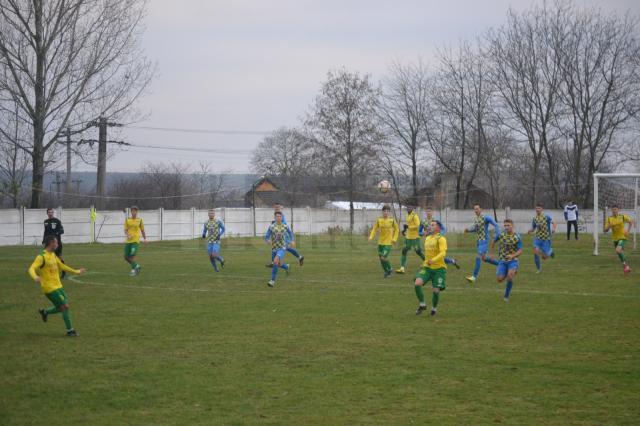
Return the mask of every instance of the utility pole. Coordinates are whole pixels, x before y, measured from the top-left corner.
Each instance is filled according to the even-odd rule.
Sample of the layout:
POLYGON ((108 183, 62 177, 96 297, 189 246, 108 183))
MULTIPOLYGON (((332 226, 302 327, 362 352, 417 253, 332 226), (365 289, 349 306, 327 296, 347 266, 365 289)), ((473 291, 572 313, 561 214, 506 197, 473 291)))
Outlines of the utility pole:
POLYGON ((107 151, 107 143, 127 144, 123 142, 107 141, 107 126, 122 126, 122 124, 112 122, 108 122, 106 118, 100 117, 93 125, 98 127, 99 131, 98 146, 98 154, 97 177, 96 190, 98 198, 97 205, 98 209, 104 209, 104 198, 106 190, 106 173, 107 151))
POLYGON ((80 192, 80 185, 82 181, 82 179, 78 179, 71 181, 76 184, 76 193, 79 194, 80 192))
POLYGON ((67 135, 66 144, 66 169, 65 192, 67 194, 71 192, 71 178, 72 180, 71 173, 71 132, 70 127, 67 127, 66 137, 67 135))

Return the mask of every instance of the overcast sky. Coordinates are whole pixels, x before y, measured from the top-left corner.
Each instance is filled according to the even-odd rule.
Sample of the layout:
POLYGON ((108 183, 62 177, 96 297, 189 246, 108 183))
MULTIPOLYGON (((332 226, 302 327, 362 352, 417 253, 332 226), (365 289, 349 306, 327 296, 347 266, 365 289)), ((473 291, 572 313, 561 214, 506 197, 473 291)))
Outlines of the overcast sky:
MULTIPOLYGON (((476 37, 489 28, 503 24, 507 8, 525 9, 536 3, 529 0, 446 0, 386 1, 370 0, 276 1, 150 0, 143 44, 150 59, 158 63, 159 73, 139 107, 149 114, 148 119, 136 126, 190 129, 203 129, 251 132, 269 131, 281 126, 295 126, 317 92, 328 70, 340 68, 371 74, 376 80, 382 77, 393 60, 410 61, 420 58, 432 65, 438 48, 476 37)), ((213 150, 232 150, 224 153, 139 149, 117 153, 108 163, 109 171, 138 171, 145 161, 174 161, 195 166, 202 160, 209 162, 215 171, 250 172, 250 152, 263 137, 259 134, 228 135, 162 131, 143 129, 128 129, 116 137, 138 145, 179 146, 213 150)), ((604 9, 640 13, 640 0, 577 0, 578 4, 599 5, 604 9)))

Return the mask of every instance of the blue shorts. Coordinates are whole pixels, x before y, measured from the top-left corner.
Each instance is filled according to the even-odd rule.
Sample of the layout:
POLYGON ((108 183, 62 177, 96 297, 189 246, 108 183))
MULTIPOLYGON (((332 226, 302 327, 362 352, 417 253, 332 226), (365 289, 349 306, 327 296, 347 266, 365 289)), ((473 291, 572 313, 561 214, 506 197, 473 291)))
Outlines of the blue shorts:
POLYGON ((272 250, 272 262, 276 257, 281 260, 284 258, 284 257, 286 253, 285 250, 285 248, 282 248, 278 249, 272 250))
POLYGON ((487 253, 489 248, 489 242, 486 240, 477 240, 477 254, 479 255, 483 255, 487 253))
POLYGON ((209 255, 210 256, 215 253, 219 253, 220 251, 220 243, 218 242, 214 242, 216 243, 208 243, 207 246, 207 251, 209 255))
POLYGON ((546 240, 534 239, 533 242, 533 246, 534 248, 538 248, 545 256, 550 256, 551 250, 551 240, 546 240))
POLYGON ((500 260, 497 267, 496 274, 497 276, 501 276, 503 277, 507 275, 508 271, 514 270, 518 270, 519 263, 517 259, 513 259, 515 260, 506 261, 500 260))

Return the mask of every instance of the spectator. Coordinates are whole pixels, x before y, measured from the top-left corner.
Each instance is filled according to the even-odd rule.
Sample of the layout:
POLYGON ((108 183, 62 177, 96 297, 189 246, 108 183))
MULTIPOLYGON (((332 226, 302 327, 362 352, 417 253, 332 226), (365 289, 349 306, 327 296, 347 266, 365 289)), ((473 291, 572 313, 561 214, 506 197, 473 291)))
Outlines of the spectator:
POLYGON ((564 208, 564 217, 567 223, 567 240, 570 240, 571 231, 571 227, 574 226, 575 239, 578 240, 578 207, 574 202, 570 200, 564 208))

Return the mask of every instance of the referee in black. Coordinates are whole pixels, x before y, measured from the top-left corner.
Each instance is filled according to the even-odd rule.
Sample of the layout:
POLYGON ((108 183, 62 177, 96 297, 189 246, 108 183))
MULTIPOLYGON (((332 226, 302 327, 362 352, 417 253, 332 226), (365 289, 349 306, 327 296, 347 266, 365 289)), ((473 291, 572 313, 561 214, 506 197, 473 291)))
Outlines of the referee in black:
MULTIPOLYGON (((47 214, 47 218, 44 222, 44 228, 43 243, 44 245, 44 240, 47 236, 51 235, 55 236, 58 242, 58 246, 54 253, 60 258, 63 264, 64 262, 62 255, 62 251, 63 247, 62 245, 61 236, 64 232, 64 229, 62 223, 59 219, 54 217, 54 211, 52 208, 48 208, 46 212, 47 214)), ((66 273, 62 270, 61 276, 63 279, 66 273)))

